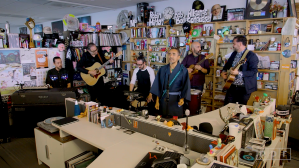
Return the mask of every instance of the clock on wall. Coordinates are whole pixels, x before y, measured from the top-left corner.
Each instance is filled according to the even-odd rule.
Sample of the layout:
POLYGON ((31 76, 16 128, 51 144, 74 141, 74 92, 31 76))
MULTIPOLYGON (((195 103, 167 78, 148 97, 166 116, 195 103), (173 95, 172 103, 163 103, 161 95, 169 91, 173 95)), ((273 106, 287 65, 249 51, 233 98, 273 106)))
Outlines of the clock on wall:
POLYGON ((164 14, 163 12, 164 16, 164 19, 169 20, 170 18, 171 20, 174 15, 174 9, 171 7, 166 7, 164 10, 164 14))

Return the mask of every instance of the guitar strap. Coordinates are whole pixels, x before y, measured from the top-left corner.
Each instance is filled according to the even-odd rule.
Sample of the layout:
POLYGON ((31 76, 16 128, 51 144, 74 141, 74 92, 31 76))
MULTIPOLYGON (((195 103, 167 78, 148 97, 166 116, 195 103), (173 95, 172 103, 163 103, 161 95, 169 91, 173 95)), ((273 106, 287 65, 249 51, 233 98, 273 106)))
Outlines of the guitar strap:
POLYGON ((104 63, 100 55, 99 54, 98 52, 97 54, 99 58, 103 65, 103 63, 104 63))
POLYGON ((249 51, 247 48, 246 50, 243 54, 240 60, 238 61, 244 60, 246 56, 249 51))

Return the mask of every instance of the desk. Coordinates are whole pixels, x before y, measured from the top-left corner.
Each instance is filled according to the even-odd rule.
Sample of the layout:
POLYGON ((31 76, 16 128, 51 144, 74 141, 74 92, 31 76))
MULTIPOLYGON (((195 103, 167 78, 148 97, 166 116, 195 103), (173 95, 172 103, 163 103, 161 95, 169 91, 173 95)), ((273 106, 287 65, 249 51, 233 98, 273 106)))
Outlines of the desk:
MULTIPOLYGON (((91 164, 90 164, 88 168, 97 168, 101 165, 100 167, 108 167, 115 168, 119 167, 126 168, 126 167, 131 168, 136 166, 148 152, 159 152, 154 150, 156 143, 152 142, 154 138, 135 132, 134 134, 130 135, 123 133, 124 130, 118 130, 115 128, 110 129, 108 128, 102 128, 98 125, 89 122, 84 118, 80 118, 78 122, 74 123, 64 126, 58 128, 63 131, 74 136, 91 145, 104 150, 102 154, 91 164)), ((155 139, 160 143, 158 144, 177 151, 182 152, 183 148, 160 140, 155 139)), ((191 151, 186 157, 191 159, 195 159, 199 157, 199 153, 191 151)))
MULTIPOLYGON (((113 167, 131 168, 136 166, 148 152, 158 152, 153 149, 157 146, 152 140, 157 140, 161 146, 166 146, 166 147, 177 151, 182 152, 183 148, 167 142, 160 140, 154 139, 154 138, 137 132, 131 135, 123 133, 123 130, 118 130, 115 128, 107 129, 109 128, 102 128, 98 125, 88 122, 86 117, 84 118, 80 118, 78 122, 67 125, 66 126, 58 127, 61 131, 70 134, 87 143, 91 145, 100 149, 104 150, 102 154, 92 163, 87 168, 110 167, 115 168, 113 167)), ((224 126, 224 122, 220 119, 218 110, 217 110, 197 116, 189 117, 190 123, 196 125, 208 118, 217 120, 218 125, 216 129, 220 129, 221 125, 224 126)), ((199 157, 199 153, 192 151, 186 156, 191 159, 195 159, 199 157)), ((160 123, 150 120, 155 117, 152 116, 146 121, 161 127, 168 127, 160 123)), ((275 99, 270 106, 265 108, 264 116, 270 113, 273 104, 275 108, 275 99)), ((235 145, 240 149, 241 136, 241 132, 236 138, 235 145)), ((280 141, 280 137, 277 137, 272 143, 271 147, 277 147, 280 141)), ((226 116, 227 112, 226 110, 228 106, 233 107, 235 104, 230 104, 225 107, 222 107, 223 111, 223 115, 226 116)), ((192 168, 202 168, 207 166, 202 166, 196 163, 192 168)), ((112 109, 112 113, 116 113, 117 108, 112 109)), ((133 120, 145 120, 142 118, 136 118, 133 120)), ((185 122, 185 119, 180 119, 180 122, 185 122)), ((190 134, 196 134, 191 131, 190 130, 190 134)), ((176 129, 174 128, 169 128, 169 130, 176 129)), ((270 157, 268 155, 265 159, 270 157)))
MULTIPOLYGON (((214 122, 212 123, 213 129, 213 135, 217 135, 218 136, 225 124, 221 119, 219 115, 219 109, 206 113, 194 116, 188 117, 189 125, 194 126, 199 126, 200 123, 209 122, 214 122)), ((264 113, 262 113, 258 116, 265 116, 269 114, 275 110, 275 107, 276 99, 271 99, 270 104, 264 108, 264 113)), ((231 103, 229 103, 229 104, 225 106, 220 108, 223 117, 226 117, 228 113, 227 108, 227 107, 231 107, 231 108, 235 107, 235 104, 231 103)), ((177 121, 181 122, 185 122, 185 120, 186 119, 182 118, 177 121)))

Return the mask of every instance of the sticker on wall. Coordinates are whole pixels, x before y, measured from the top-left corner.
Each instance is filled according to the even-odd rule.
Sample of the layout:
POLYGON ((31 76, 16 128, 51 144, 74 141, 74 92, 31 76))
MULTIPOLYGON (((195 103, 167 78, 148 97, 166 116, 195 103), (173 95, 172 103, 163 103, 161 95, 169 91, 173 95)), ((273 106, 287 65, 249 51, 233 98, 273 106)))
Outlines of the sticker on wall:
POLYGON ((283 51, 282 54, 285 58, 289 58, 291 55, 291 51, 288 49, 287 49, 283 51))

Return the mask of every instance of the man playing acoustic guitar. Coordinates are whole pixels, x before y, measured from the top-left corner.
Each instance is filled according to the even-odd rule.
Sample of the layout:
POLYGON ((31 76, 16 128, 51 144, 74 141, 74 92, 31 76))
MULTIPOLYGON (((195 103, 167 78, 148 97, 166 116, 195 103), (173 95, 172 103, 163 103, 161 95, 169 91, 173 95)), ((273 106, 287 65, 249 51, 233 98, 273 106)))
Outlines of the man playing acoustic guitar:
MULTIPOLYGON (((93 43, 89 43, 87 46, 87 52, 85 52, 82 56, 81 60, 78 62, 77 69, 78 71, 83 73, 92 75, 93 76, 97 75, 97 71, 95 70, 90 70, 84 69, 91 66, 96 62, 100 62, 98 63, 103 64, 107 61, 104 56, 100 56, 98 52, 97 46, 93 43)), ((91 101, 96 101, 96 99, 100 102, 102 102, 105 97, 104 95, 103 97, 104 88, 104 84, 103 77, 100 77, 96 84, 92 86, 88 86, 87 84, 88 91, 90 95, 91 101)), ((111 58, 108 62, 112 63, 115 61, 111 58)))
POLYGON ((195 65, 195 69, 199 70, 197 71, 199 72, 194 74, 192 79, 191 80, 191 88, 193 89, 197 89, 203 91, 203 86, 205 82, 205 74, 209 74, 210 70, 209 62, 208 60, 204 60, 200 65, 196 65, 197 63, 203 59, 205 59, 205 55, 201 55, 201 44, 198 42, 193 42, 191 46, 192 48, 192 54, 191 54, 187 56, 183 59, 182 64, 183 65, 187 68, 189 74, 194 70, 190 68, 189 69, 190 65, 195 65))
MULTIPOLYGON (((254 52, 250 51, 249 51, 243 60, 246 59, 246 62, 238 68, 234 69, 235 70, 230 70, 230 74, 235 76, 235 79, 227 91, 225 98, 224 105, 228 104, 229 103, 237 103, 247 105, 247 103, 250 97, 251 93, 257 90, 257 79, 256 75, 258 71, 258 62, 259 62, 258 58, 254 52)), ((225 65, 221 74, 222 78, 226 81, 228 79, 228 75, 227 71, 239 63, 244 53, 246 54, 247 47, 246 49, 247 40, 246 37, 240 35, 233 38, 233 47, 235 51, 232 54, 225 65)))

